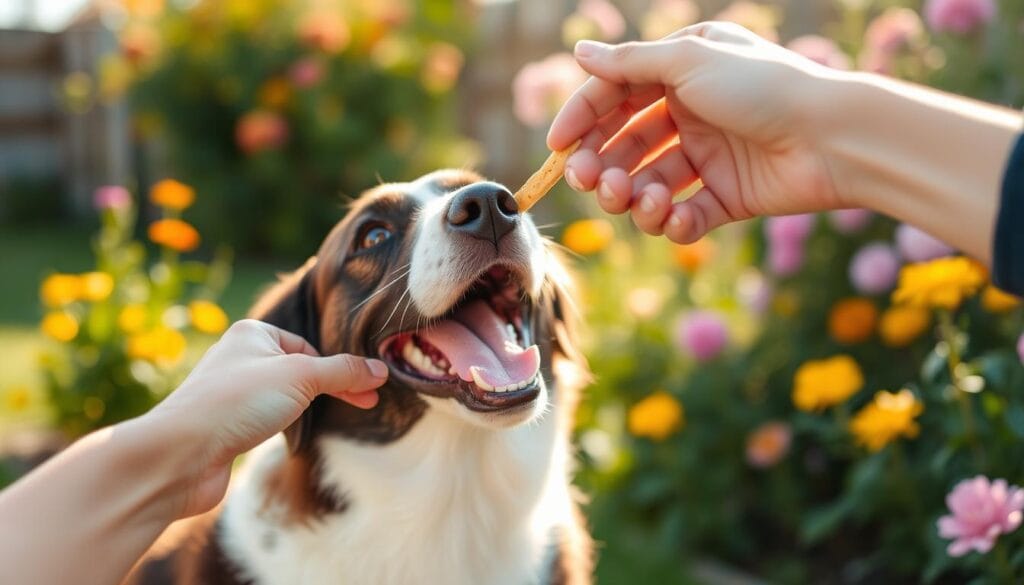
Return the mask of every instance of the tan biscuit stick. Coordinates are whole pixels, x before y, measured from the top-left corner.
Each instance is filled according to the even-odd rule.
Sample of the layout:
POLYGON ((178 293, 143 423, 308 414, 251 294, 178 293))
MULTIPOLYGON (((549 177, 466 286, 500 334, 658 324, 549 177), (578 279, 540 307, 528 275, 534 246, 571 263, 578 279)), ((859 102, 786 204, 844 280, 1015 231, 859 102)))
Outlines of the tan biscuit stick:
POLYGON ((577 140, 574 144, 562 150, 552 152, 537 172, 536 171, 514 195, 520 213, 524 213, 534 206, 562 178, 567 160, 572 153, 579 147, 581 141, 577 140))

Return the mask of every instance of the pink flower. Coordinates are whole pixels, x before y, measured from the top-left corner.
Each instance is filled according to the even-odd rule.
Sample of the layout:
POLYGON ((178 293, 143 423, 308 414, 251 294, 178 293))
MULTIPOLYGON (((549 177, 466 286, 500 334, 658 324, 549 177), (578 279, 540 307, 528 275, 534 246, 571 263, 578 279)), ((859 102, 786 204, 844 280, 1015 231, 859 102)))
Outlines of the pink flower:
POLYGON ((768 250, 768 262, 769 268, 775 275, 783 277, 790 276, 796 273, 803 267, 805 260, 804 248, 802 243, 796 244, 786 243, 770 243, 768 250))
POLYGON ((1012 532, 1020 526, 1024 507, 1024 490, 1008 484, 1003 478, 992 481, 979 474, 976 478, 960 481, 946 497, 946 502, 952 514, 940 517, 937 524, 940 537, 954 540, 947 548, 948 555, 956 557, 962 556, 973 550, 984 554, 992 549, 998 536, 1012 532))
POLYGON ((325 72, 325 68, 323 63, 319 58, 313 57, 303 57, 292 64, 289 68, 288 75, 293 84, 299 88, 307 88, 315 86, 323 79, 325 72))
POLYGON ((992 21, 995 16, 997 7, 994 0, 927 0, 923 8, 923 12, 929 28, 937 32, 947 32, 962 35, 972 32, 976 28, 987 24, 992 21))
POLYGON ((677 344, 685 352, 691 354, 698 362, 704 362, 714 359, 724 350, 728 342, 728 331, 722 319, 717 313, 710 311, 695 311, 681 319, 677 332, 677 344))
POLYGON ((771 217, 766 219, 764 225, 765 234, 771 244, 798 244, 802 245, 814 226, 815 217, 812 213, 795 215, 771 217))
POLYGON ((279 148, 287 141, 289 132, 287 124, 283 118, 275 112, 264 110, 254 110, 242 116, 237 123, 235 135, 236 141, 240 149, 248 154, 279 148))
POLYGON ((855 289, 864 294, 878 294, 886 292, 892 289, 896 282, 900 266, 900 262, 896 252, 890 245, 876 241, 863 247, 852 258, 849 269, 849 277, 855 289))
POLYGON ((828 213, 828 219, 833 228, 841 234, 848 235, 860 232, 869 225, 874 215, 871 211, 864 209, 842 209, 833 211, 828 213))
POLYGON ((94 193, 93 204, 96 209, 101 211, 109 209, 113 210, 128 208, 132 202, 131 196, 127 189, 121 186, 112 185, 98 187, 94 193))
POLYGON ((623 16, 613 4, 607 0, 581 0, 577 9, 578 13, 596 25, 602 39, 607 41, 616 40, 624 34, 626 26, 623 16))
POLYGON ((887 74, 892 73, 893 62, 899 54, 913 47, 923 36, 924 26, 916 12, 908 8, 894 8, 887 9, 870 23, 865 33, 863 49, 859 57, 859 65, 861 69, 877 73, 887 74))
POLYGON ((850 59, 833 40, 817 35, 805 35, 792 40, 787 44, 787 48, 819 64, 836 69, 843 70, 850 70, 851 63, 850 59))
POLYGON ((513 81, 514 112, 517 118, 525 124, 538 127, 546 124, 577 87, 585 81, 586 75, 569 53, 557 53, 541 61, 529 63, 520 70, 513 81))
POLYGON ((1018 340, 1017 347, 1018 355, 1023 365, 1024 363, 1024 334, 1022 334, 1018 340))
POLYGON ((953 248, 927 233, 908 224, 902 224, 896 228, 895 236, 896 244, 902 257, 908 262, 922 262, 950 255, 954 252, 953 248))

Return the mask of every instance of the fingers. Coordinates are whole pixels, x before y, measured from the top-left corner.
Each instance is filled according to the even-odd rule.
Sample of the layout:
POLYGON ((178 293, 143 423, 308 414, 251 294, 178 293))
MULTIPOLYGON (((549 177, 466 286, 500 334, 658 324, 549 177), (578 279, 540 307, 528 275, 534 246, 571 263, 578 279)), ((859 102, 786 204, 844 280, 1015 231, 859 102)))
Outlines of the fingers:
POLYGON ((636 113, 664 96, 664 86, 660 84, 638 85, 618 84, 596 77, 592 77, 575 91, 556 116, 548 133, 547 144, 551 150, 561 150, 582 137, 581 149, 596 149, 615 133, 636 113))
POLYGON ((386 382, 388 375, 388 368, 383 361, 345 354, 323 357, 303 357, 298 361, 300 374, 304 382, 297 385, 310 394, 306 397, 312 400, 318 394, 326 393, 361 407, 368 408, 376 403, 376 389, 386 382))
POLYGON ((641 190, 635 198, 631 210, 632 218, 637 227, 648 234, 657 236, 663 233, 662 226, 668 216, 671 204, 672 194, 663 184, 653 183, 641 190))
POLYGON ((666 144, 678 136, 678 130, 669 113, 666 101, 660 100, 637 115, 616 135, 606 144, 600 154, 601 163, 605 168, 618 167, 631 172, 644 160, 654 153, 663 149, 666 144))
POLYGON ((304 354, 310 356, 316 357, 320 355, 318 351, 302 337, 293 333, 265 323, 260 323, 269 328, 272 336, 274 336, 278 344, 286 354, 304 354))
POLYGON ((705 186, 690 198, 684 201, 675 203, 664 226, 664 234, 671 240, 677 243, 686 244, 692 243, 699 239, 712 230, 728 222, 747 218, 741 217, 734 217, 723 205, 718 197, 709 189, 705 186))

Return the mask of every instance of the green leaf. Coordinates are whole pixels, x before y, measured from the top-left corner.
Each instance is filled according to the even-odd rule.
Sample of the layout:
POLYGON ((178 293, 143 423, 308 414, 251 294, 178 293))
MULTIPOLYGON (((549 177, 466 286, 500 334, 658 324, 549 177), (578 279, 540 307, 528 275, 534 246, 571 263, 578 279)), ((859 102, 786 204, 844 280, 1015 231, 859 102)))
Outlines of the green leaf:
POLYGON ((807 515, 800 526, 800 538, 802 543, 806 545, 814 544, 834 532, 849 515, 854 511, 855 507, 853 500, 845 497, 834 503, 814 510, 807 515))
POLYGON ((1006 410, 1004 414, 1004 419, 1007 425, 1013 434, 1019 438, 1024 438, 1024 407, 1019 403, 1012 403, 1006 410))

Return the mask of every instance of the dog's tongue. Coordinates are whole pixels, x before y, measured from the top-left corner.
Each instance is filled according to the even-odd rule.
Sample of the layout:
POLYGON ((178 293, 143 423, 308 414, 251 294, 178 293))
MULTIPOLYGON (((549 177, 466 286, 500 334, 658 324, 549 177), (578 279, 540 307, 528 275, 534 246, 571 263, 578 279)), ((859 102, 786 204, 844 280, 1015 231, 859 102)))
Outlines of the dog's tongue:
POLYGON ((507 325, 490 307, 484 300, 471 302, 456 312, 452 318, 440 322, 429 329, 422 330, 417 334, 434 346, 446 356, 460 378, 466 381, 474 380, 471 368, 477 368, 478 375, 488 384, 495 387, 517 384, 531 380, 539 370, 540 362, 539 350, 536 345, 524 349, 517 344, 507 325))

